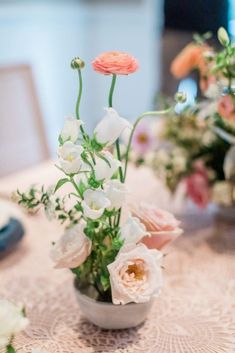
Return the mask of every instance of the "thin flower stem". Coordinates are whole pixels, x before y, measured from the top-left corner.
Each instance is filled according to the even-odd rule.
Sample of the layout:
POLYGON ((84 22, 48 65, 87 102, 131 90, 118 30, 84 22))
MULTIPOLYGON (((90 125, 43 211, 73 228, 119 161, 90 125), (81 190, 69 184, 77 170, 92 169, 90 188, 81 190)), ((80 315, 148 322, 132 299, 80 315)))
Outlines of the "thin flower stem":
MULTIPOLYGON (((77 120, 80 120, 80 105, 82 94, 83 88, 83 84, 81 70, 79 69, 78 68, 79 85, 78 98, 77 96, 76 108, 75 113, 76 111, 76 116, 77 120)), ((81 124, 80 128, 83 138, 86 142, 86 135, 82 125, 81 124)))
POLYGON ((132 141, 134 134, 136 128, 139 123, 144 117, 149 116, 155 116, 164 115, 168 113, 173 109, 171 108, 166 109, 161 111, 152 111, 146 112, 139 116, 135 122, 133 126, 133 128, 130 135, 127 147, 125 161, 124 172, 124 176, 123 180, 125 183, 126 178, 128 165, 129 155, 131 147, 132 141))

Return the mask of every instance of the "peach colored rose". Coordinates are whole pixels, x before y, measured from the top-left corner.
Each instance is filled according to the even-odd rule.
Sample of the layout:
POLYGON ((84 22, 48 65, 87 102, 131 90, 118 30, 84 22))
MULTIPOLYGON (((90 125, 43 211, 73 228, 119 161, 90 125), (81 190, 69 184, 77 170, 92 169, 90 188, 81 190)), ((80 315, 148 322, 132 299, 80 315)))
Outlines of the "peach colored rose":
POLYGON ((135 72, 138 68, 139 67, 138 62, 134 57, 126 53, 115 51, 109 51, 111 52, 106 52, 99 55, 92 63, 94 70, 102 74, 107 75, 112 74, 123 75, 127 75, 135 72))
POLYGON ((210 191, 208 175, 206 168, 203 163, 202 161, 197 161, 194 165, 195 172, 185 179, 187 191, 188 196, 192 199, 195 204, 201 208, 205 208, 208 204, 210 199, 210 191))
POLYGON ((51 250, 50 255, 51 259, 55 262, 55 268, 70 268, 72 269, 80 266, 87 258, 91 252, 92 243, 90 239, 84 234, 84 224, 78 224, 73 227, 67 230, 62 236, 56 243, 51 250))
POLYGON ((226 95, 226 96, 221 97, 218 102, 218 112, 221 116, 223 118, 226 120, 232 121, 235 122, 235 109, 233 100, 231 96, 230 95, 226 95))
POLYGON ((209 49, 207 46, 202 46, 197 44, 191 43, 190 43, 179 53, 173 61, 171 65, 170 70, 174 77, 178 79, 182 78, 188 75, 192 70, 196 68, 200 70, 201 74, 205 74, 207 70, 207 64, 203 54, 209 49))
POLYGON ((180 222, 170 213, 166 211, 159 209, 152 205, 141 204, 139 208, 134 208, 132 212, 134 216, 138 218, 145 226, 147 231, 150 235, 143 238, 141 242, 145 244, 148 248, 153 249, 161 249, 170 242, 177 238, 178 236, 182 234, 182 230, 179 226, 180 222))
POLYGON ((112 294, 112 300, 114 304, 126 304, 131 302, 140 303, 147 302, 153 297, 158 295, 163 284, 161 264, 162 255, 161 251, 148 249, 145 245, 141 244, 137 245, 131 245, 123 247, 118 254, 114 262, 107 266, 110 274, 110 278, 112 294))

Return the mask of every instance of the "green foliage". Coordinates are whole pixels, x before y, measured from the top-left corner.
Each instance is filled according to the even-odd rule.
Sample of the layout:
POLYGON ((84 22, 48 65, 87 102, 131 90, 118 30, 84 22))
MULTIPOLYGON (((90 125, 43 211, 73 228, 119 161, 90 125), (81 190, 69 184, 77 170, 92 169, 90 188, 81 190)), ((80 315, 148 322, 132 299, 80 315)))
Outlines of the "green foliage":
POLYGON ((54 191, 55 192, 66 183, 70 181, 69 180, 68 178, 62 178, 64 179, 60 179, 57 183, 54 191))

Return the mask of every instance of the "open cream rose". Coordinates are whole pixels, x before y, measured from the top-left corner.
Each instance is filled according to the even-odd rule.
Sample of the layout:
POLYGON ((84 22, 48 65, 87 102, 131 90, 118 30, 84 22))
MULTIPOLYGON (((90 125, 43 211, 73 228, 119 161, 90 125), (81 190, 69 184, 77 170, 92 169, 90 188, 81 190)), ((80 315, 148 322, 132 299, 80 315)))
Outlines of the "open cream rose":
POLYGON ((84 192, 83 198, 84 196, 84 199, 81 204, 83 208, 83 210, 85 217, 89 218, 94 220, 100 218, 103 214, 105 210, 106 207, 107 209, 110 205, 110 201, 106 196, 103 190, 95 190, 89 189, 84 192))
POLYGON ((67 230, 51 249, 50 256, 52 260, 53 260, 55 264, 55 268, 75 268, 80 266, 86 259, 90 255, 91 251, 92 243, 90 239, 84 234, 84 230, 85 224, 78 224, 73 227, 67 230))
POLYGON ((61 147, 59 147, 58 153, 60 160, 60 164, 64 172, 68 174, 75 174, 79 172, 83 164, 83 162, 81 156, 82 151, 83 153, 83 148, 80 146, 76 145, 70 141, 66 141, 61 147))
POLYGON ((148 249, 145 245, 141 244, 135 246, 130 245, 122 248, 118 254, 114 262, 107 266, 110 274, 110 279, 112 294, 112 300, 114 304, 126 304, 131 302, 142 303, 149 301, 153 297, 158 295, 163 284, 161 264, 162 255, 161 251, 148 249))
POLYGON ((143 238, 142 241, 148 248, 161 250, 164 246, 176 239, 184 231, 179 227, 180 223, 172 214, 166 211, 159 209, 152 205, 142 204, 138 207, 133 207, 132 213, 136 217, 144 224, 149 235, 143 238))

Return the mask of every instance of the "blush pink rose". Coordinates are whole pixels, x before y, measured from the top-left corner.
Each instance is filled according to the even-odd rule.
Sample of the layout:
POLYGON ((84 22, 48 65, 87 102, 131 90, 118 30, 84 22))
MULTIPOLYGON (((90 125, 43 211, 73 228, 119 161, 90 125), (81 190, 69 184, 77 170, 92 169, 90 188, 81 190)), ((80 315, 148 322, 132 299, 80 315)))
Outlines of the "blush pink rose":
POLYGON ((160 250, 166 245, 176 239, 184 231, 179 227, 180 223, 172 214, 166 211, 159 209, 152 205, 141 204, 139 208, 134 208, 132 212, 134 216, 138 218, 144 225, 149 235, 144 237, 141 242, 151 249, 156 249, 160 250))
POLYGON ((92 63, 94 70, 102 74, 107 75, 113 74, 120 75, 127 75, 135 72, 138 68, 139 67, 138 62, 134 57, 126 53, 115 51, 109 51, 111 52, 106 52, 99 55, 92 63))
POLYGON ((114 304, 125 304, 133 302, 138 303, 142 303, 150 301, 154 297, 158 296, 161 288, 163 284, 161 263, 162 257, 162 253, 156 249, 151 250, 141 243, 137 245, 132 245, 124 246, 119 252, 114 262, 107 266, 110 274, 110 279, 112 294, 112 300, 114 304))
POLYGON ((235 109, 233 100, 231 96, 230 95, 226 95, 226 96, 221 97, 218 102, 218 112, 221 116, 223 118, 226 120, 233 121, 235 122, 235 109))
POLYGON ((209 185, 208 174, 203 162, 199 161, 194 165, 195 171, 195 172, 185 179, 186 185, 186 189, 188 196, 192 199, 195 204, 201 208, 205 208, 208 204, 210 199, 210 189, 209 185))
POLYGON ((67 230, 51 249, 50 256, 52 260, 53 260, 55 264, 55 268, 69 268, 71 269, 79 267, 87 258, 91 254, 92 243, 90 239, 84 234, 84 224, 78 224, 73 227, 67 230))

